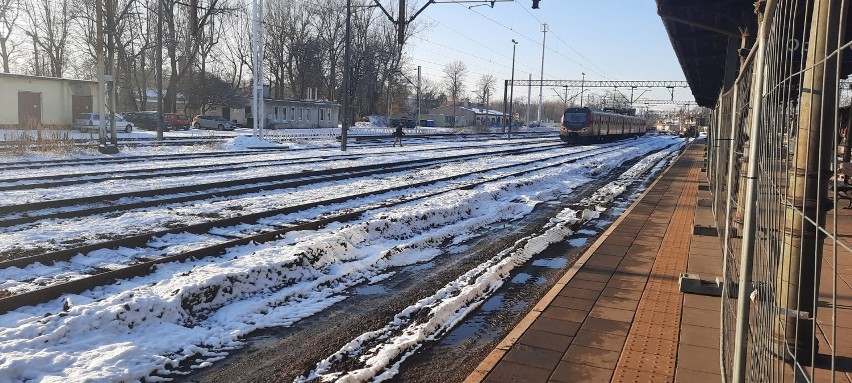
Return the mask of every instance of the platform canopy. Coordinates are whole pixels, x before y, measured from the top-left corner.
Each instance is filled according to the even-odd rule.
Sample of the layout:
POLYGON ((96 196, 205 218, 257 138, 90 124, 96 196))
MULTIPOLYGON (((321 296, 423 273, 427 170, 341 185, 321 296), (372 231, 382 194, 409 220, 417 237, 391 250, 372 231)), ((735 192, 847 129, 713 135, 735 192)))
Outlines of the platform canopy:
MULTIPOLYGON (((731 85, 738 74, 740 56, 747 55, 755 40, 757 33, 757 15, 755 11, 756 3, 763 5, 764 1, 742 0, 656 0, 659 15, 666 29, 677 57, 697 103, 702 106, 713 107, 721 90, 731 85)), ((797 7, 792 28, 794 36, 803 36, 782 43, 793 52, 791 56, 791 68, 799 68, 802 55, 802 42, 797 40, 806 39, 803 31, 809 22, 804 4, 809 2, 803 2, 801 7, 797 7)), ((840 79, 846 79, 852 72, 852 49, 844 49, 840 79)), ((845 41, 852 41, 852 28, 847 28, 845 41)), ((792 83, 796 84, 795 73, 790 73, 794 77, 792 83)), ((793 94, 798 93, 794 87, 793 94)))
POLYGON ((713 107, 725 81, 727 67, 733 64, 735 73, 738 65, 737 52, 741 43, 741 36, 745 33, 751 36, 748 41, 749 46, 756 36, 756 20, 753 1, 745 0, 657 0, 658 13, 661 17, 681 66, 697 103, 702 106, 713 107))

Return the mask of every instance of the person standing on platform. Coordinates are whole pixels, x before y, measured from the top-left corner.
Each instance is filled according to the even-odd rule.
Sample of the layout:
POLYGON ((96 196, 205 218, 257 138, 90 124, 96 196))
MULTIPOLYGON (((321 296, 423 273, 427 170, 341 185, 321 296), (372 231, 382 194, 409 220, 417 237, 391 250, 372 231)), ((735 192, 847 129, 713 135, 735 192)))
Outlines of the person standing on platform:
POLYGON ((394 141, 393 146, 395 147, 397 143, 399 143, 399 147, 403 147, 401 139, 404 134, 402 124, 398 124, 400 125, 397 125, 395 130, 393 134, 394 138, 394 141))

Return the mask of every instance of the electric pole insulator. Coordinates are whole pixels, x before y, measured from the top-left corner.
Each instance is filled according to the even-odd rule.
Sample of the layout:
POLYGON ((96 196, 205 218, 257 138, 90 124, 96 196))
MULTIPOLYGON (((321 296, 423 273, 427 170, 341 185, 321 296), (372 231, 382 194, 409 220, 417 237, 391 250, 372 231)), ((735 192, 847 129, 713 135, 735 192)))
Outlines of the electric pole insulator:
POLYGON ((532 9, 539 9, 539 4, 540 0, 532 0, 532 9))

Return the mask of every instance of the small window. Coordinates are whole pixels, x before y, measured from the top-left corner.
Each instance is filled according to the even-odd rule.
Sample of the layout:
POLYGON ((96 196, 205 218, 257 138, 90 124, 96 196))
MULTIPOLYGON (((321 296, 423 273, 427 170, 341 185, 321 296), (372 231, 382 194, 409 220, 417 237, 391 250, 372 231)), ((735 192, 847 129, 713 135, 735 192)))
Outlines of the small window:
POLYGON ((282 120, 286 121, 287 119, 287 109, 286 107, 282 107, 282 120))
POLYGON ((276 106, 274 108, 274 120, 277 121, 279 120, 279 108, 280 107, 276 106))
POLYGON ((331 109, 328 109, 327 112, 327 120, 329 120, 330 122, 331 118, 331 109))
POLYGON ((291 121, 294 120, 295 120, 295 108, 293 107, 290 108, 291 116, 291 121))
POLYGON ((324 110, 323 108, 319 108, 319 115, 320 121, 324 121, 325 119, 324 110))
POLYGON ((298 120, 300 120, 300 122, 303 118, 303 108, 299 108, 298 113, 298 120))
POLYGON ((311 115, 312 111, 311 108, 306 108, 306 120, 310 121, 311 119, 311 115))

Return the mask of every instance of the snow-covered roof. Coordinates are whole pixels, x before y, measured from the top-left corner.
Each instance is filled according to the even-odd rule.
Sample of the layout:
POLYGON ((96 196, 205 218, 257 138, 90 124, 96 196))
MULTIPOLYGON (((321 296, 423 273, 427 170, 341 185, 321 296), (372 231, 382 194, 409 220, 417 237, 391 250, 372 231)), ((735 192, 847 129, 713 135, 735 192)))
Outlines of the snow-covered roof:
POLYGON ((475 113, 476 114, 484 114, 498 116, 498 115, 502 117, 503 113, 502 111, 487 109, 481 108, 473 108, 459 107, 459 109, 469 110, 475 113))
MULTIPOLYGON (((148 88, 146 91, 146 96, 150 103, 152 100, 156 101, 158 97, 158 93, 157 89, 152 88, 148 88)), ((185 96, 182 92, 178 92, 177 95, 177 99, 180 103, 185 101, 185 96)), ((167 94, 165 89, 163 89, 163 90, 163 95, 167 94)))
POLYGON ((320 99, 305 100, 291 99, 275 99, 266 97, 268 98, 264 98, 265 103, 266 102, 294 103, 306 104, 325 105, 340 106, 340 104, 332 101, 320 99))
POLYGON ((60 77, 40 76, 27 75, 23 74, 8 73, 4 73, 0 72, 0 77, 17 78, 28 79, 60 81, 73 82, 77 82, 93 84, 97 84, 97 81, 80 79, 64 78, 60 77))

